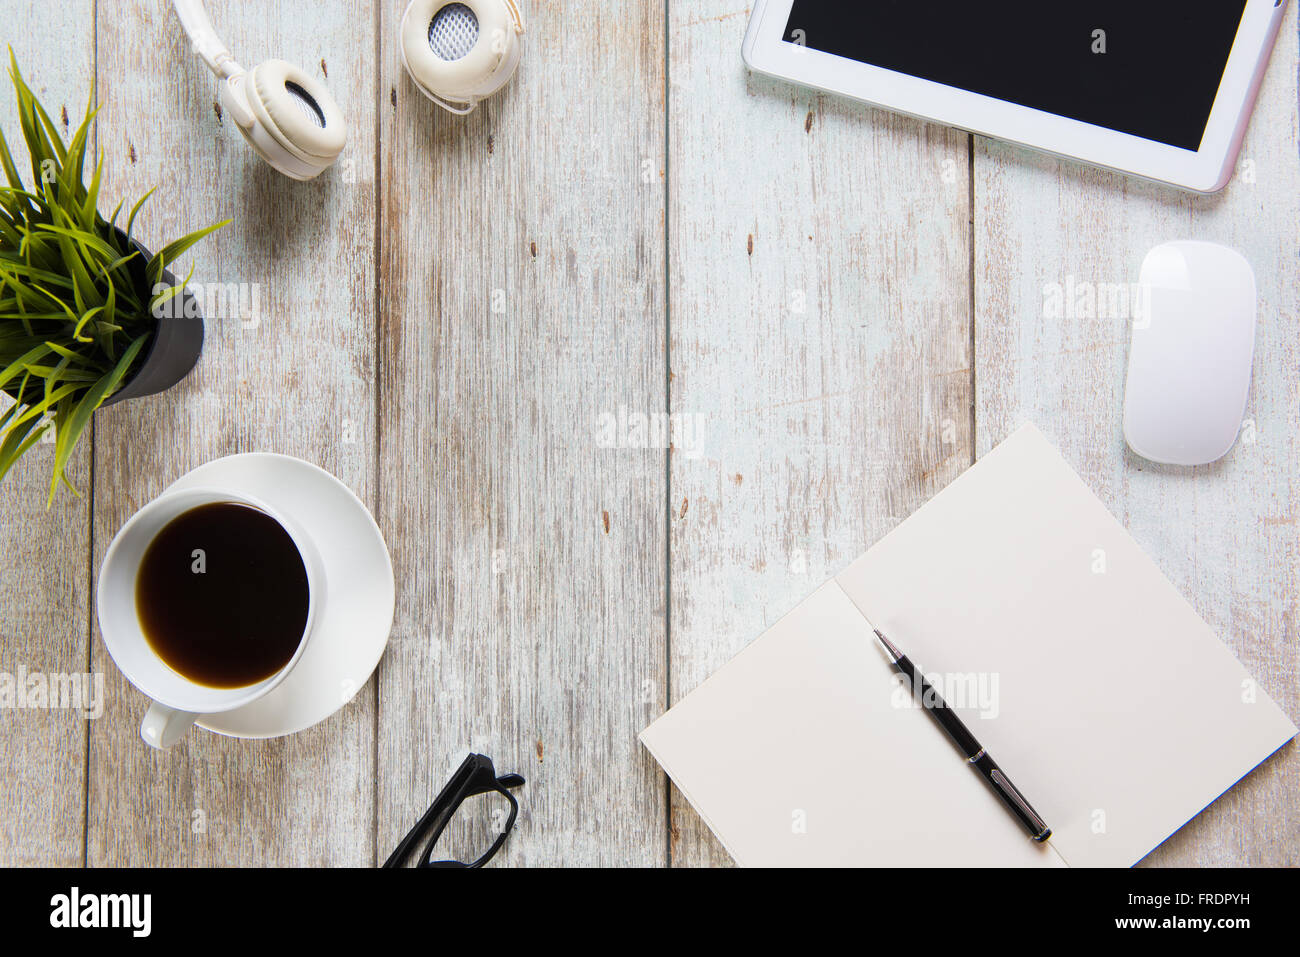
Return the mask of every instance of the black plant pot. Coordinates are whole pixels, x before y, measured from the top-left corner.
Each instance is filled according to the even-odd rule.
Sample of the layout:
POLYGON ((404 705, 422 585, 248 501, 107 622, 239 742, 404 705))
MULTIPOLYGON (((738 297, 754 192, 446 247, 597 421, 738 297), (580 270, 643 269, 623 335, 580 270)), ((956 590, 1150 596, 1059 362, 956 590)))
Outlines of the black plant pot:
MULTIPOLYGON (((122 387, 102 404, 101 408, 123 401, 164 392, 182 380, 198 362, 204 339, 204 322, 191 293, 187 289, 168 303, 170 315, 155 318, 155 331, 145 351, 143 362, 122 387)), ((135 239, 130 245, 140 254, 128 264, 130 272, 140 288, 145 290, 145 301, 149 300, 152 289, 148 286, 145 266, 152 254, 135 239)), ((177 280, 171 272, 163 269, 162 282, 174 286, 177 280)), ((116 229, 119 241, 125 245, 127 237, 121 229, 116 229)))

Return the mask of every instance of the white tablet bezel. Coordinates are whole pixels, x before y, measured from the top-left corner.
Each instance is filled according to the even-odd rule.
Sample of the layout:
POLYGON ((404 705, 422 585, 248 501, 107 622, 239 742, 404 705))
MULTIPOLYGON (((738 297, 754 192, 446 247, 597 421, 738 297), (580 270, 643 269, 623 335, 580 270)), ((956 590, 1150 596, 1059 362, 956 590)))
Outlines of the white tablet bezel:
POLYGON ((1285 0, 1248 0, 1199 150, 1192 151, 1127 134, 785 42, 783 36, 794 0, 756 0, 742 49, 744 60, 752 70, 927 120, 1201 192, 1218 191, 1230 180, 1237 154, 1275 38, 1286 9, 1285 0))

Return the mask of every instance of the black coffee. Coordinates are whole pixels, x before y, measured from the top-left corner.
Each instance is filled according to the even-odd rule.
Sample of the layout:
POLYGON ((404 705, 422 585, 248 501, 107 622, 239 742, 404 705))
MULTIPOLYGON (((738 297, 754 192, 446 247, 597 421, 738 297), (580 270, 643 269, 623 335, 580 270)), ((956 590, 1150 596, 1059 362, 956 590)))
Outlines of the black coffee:
POLYGON ((254 684, 276 673, 294 656, 306 626, 309 593, 305 564, 291 537, 277 521, 259 509, 233 502, 202 505, 180 515, 163 528, 146 550, 136 580, 136 612, 149 645, 173 669, 193 682, 216 688, 234 688, 254 684))

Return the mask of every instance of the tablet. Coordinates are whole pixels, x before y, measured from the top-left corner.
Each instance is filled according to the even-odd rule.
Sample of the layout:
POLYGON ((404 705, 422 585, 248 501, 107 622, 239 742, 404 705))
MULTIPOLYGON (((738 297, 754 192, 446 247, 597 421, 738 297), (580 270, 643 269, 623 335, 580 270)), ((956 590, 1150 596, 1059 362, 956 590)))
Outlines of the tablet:
POLYGON ((994 5, 957 0, 865 0, 853 3, 830 0, 756 0, 743 46, 744 60, 753 70, 913 116, 1201 192, 1214 192, 1228 183, 1287 0, 1032 0, 1005 0, 994 5))

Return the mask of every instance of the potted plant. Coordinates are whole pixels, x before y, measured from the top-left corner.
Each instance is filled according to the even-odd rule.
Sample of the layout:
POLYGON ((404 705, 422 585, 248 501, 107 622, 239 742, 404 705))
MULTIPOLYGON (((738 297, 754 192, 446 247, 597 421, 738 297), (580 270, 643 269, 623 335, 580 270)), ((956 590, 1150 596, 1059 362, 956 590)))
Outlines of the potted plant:
POLYGON ((49 503, 61 482, 73 488, 64 473, 70 456, 95 411, 105 405, 166 390, 184 377, 197 362, 203 341, 203 321, 185 289, 166 268, 171 261, 229 220, 185 235, 151 254, 131 235, 136 216, 152 189, 131 208, 124 229, 117 226, 122 202, 107 221, 97 209, 103 164, 102 151, 88 184, 82 175, 92 122, 96 113, 93 91, 84 118, 68 145, 25 81, 10 50, 10 73, 17 96, 19 120, 30 159, 32 187, 25 186, 1 132, 0 159, 8 185, 0 186, 0 389, 14 401, 0 415, 0 481, 16 461, 52 427, 55 447, 49 503))

